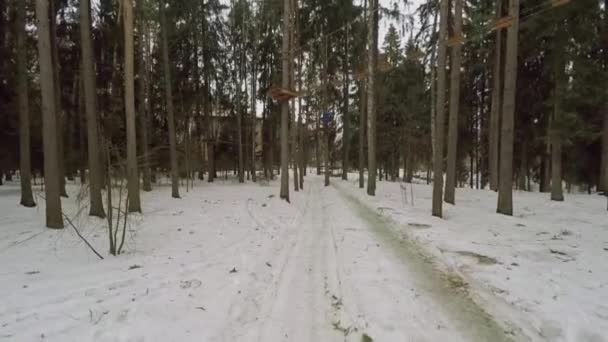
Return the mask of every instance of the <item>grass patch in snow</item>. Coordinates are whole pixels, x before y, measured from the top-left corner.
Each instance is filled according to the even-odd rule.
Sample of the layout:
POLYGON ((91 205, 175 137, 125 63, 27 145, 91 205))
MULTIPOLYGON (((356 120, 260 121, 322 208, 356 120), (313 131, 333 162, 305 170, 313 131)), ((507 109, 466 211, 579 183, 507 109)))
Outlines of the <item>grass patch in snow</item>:
POLYGON ((468 251, 456 251, 455 253, 460 255, 463 256, 474 258, 478 261, 479 264, 488 265, 493 265, 497 264, 497 260, 494 258, 480 254, 468 251))

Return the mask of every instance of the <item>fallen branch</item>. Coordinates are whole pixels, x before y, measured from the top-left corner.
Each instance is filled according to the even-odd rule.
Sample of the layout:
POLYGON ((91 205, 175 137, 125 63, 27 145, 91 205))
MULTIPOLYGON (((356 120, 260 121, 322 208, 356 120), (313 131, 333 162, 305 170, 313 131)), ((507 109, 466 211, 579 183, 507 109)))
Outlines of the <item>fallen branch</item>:
POLYGON ((81 234, 77 228, 72 222, 69 218, 68 216, 63 213, 62 214, 67 221, 73 228, 78 236, 82 239, 89 248, 102 260, 104 259, 102 255, 96 251, 93 247, 81 234))

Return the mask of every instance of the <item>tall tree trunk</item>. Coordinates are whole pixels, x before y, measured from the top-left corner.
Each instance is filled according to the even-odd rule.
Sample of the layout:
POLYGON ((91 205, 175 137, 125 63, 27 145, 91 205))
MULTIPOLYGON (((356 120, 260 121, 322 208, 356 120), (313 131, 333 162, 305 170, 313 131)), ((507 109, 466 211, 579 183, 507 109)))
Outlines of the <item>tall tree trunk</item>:
POLYGON ((62 211, 60 193, 59 168, 57 138, 57 117, 56 113, 54 81, 53 71, 49 13, 49 0, 36 0, 36 12, 38 23, 38 44, 40 75, 40 83, 42 99, 43 146, 44 156, 44 164, 46 208, 46 225, 50 228, 60 229, 64 227, 62 215, 62 211))
POLYGON ((20 174, 21 196, 20 204, 26 207, 32 207, 36 206, 33 196, 31 184, 31 162, 29 104, 27 67, 26 34, 25 18, 26 14, 25 1, 17 1, 17 18, 16 22, 17 42, 17 59, 19 118, 20 162, 20 174))
POLYGON ((435 129, 435 148, 433 166, 433 185, 432 216, 442 217, 443 176, 443 159, 445 127, 445 107, 446 85, 446 52, 447 48, 446 43, 448 19, 448 0, 440 0, 440 27, 438 43, 437 93, 435 129))
POLYGON ((365 170, 365 144, 366 140, 367 104, 367 92, 364 80, 360 82, 360 102, 359 133, 359 184, 359 188, 363 189, 365 186, 365 180, 364 176, 365 170))
MULTIPOLYGON (((434 160, 435 150, 436 134, 436 130, 437 88, 437 73, 436 58, 438 42, 431 45, 431 54, 429 62, 430 68, 430 93, 431 103, 430 108, 431 140, 431 160, 434 160)), ((433 24, 432 29, 432 35, 435 35, 437 31, 437 27, 439 12, 437 9, 434 14, 433 24)))
POLYGON ((139 106, 138 110, 139 114, 140 138, 140 143, 142 158, 143 191, 148 192, 152 190, 151 183, 151 179, 150 160, 148 142, 148 107, 147 100, 149 91, 148 58, 148 52, 149 46, 147 26, 145 24, 145 8, 143 2, 137 2, 137 8, 139 17, 138 24, 140 47, 139 60, 138 58, 140 78, 139 79, 139 106))
POLYGON ((528 191, 527 184, 528 165, 527 162, 527 144, 526 140, 521 141, 520 161, 519 182, 519 186, 520 190, 528 191))
MULTIPOLYGON (((280 198, 284 199, 289 203, 289 175, 288 171, 289 153, 288 139, 289 109, 289 101, 281 101, 281 136, 280 140, 281 150, 281 179, 280 198)), ((282 85, 283 89, 288 89, 290 86, 290 81, 289 68, 290 62, 287 56, 291 55, 290 51, 291 13, 291 5, 290 0, 284 0, 283 26, 282 49, 282 85)))
MULTIPOLYGON (((494 55, 493 78, 493 83, 491 99, 490 126, 489 133, 489 150, 488 148, 489 160, 490 190, 498 191, 499 171, 499 156, 500 134, 500 125, 502 105, 502 93, 503 89, 502 84, 503 68, 502 59, 503 33, 502 29, 497 29, 496 33, 494 55)), ((502 17, 502 0, 498 0, 496 4, 496 18, 502 17)))
MULTIPOLYGON (((366 133, 367 119, 367 95, 366 82, 364 79, 360 81, 360 105, 359 112, 360 110, 359 121, 359 154, 358 158, 359 178, 359 188, 365 188, 365 147, 367 132, 366 133)), ((364 12, 364 23, 367 23, 368 19, 368 8, 367 4, 368 0, 364 0, 364 4, 363 8, 364 12)))
POLYGON ((367 98, 367 120, 368 160, 368 175, 367 194, 371 196, 375 196, 376 184, 376 171, 377 173, 376 159, 376 84, 375 86, 378 49, 378 21, 379 15, 378 0, 370 0, 370 10, 368 24, 368 76, 367 89, 368 93, 367 98))
POLYGON ((562 182, 562 144, 561 119, 563 115, 562 102, 564 94, 565 81, 564 77, 565 67, 563 54, 565 53, 562 39, 564 32, 560 27, 564 24, 558 21, 557 26, 555 40, 554 83, 554 94, 552 129, 550 133, 551 141, 551 200, 556 201, 564 201, 562 182))
MULTIPOLYGON (((328 53, 329 49, 329 44, 328 37, 326 37, 324 43, 325 41, 324 55, 323 60, 324 64, 323 68, 324 72, 323 81, 323 109, 324 115, 329 115, 329 97, 328 93, 329 81, 328 76, 329 78, 329 57, 328 53)), ((325 135, 325 139, 326 143, 324 153, 325 151, 324 164, 324 184, 326 187, 330 185, 330 176, 333 169, 331 168, 330 163, 330 148, 331 144, 330 139, 330 123, 328 119, 324 119, 323 124, 325 135)))
POLYGON ((123 3, 123 24, 125 45, 124 50, 125 93, 126 133, 127 159, 127 175, 128 197, 128 212, 141 212, 140 196, 139 191, 139 178, 137 160, 137 148, 136 129, 135 106, 134 65, 134 43, 133 4, 132 0, 125 0, 123 3))
POLYGON ((176 139, 173 98, 170 66, 169 61, 167 25, 167 21, 165 11, 165 0, 160 0, 159 2, 161 29, 161 38, 163 66, 165 82, 165 95, 169 135, 171 172, 172 194, 172 198, 180 198, 179 191, 179 175, 176 139))
MULTIPOLYGON (((455 192, 457 173, 458 132, 459 130, 458 120, 460 105, 460 90, 461 68, 461 45, 457 44, 452 47, 451 56, 451 74, 450 89, 449 121, 447 152, 447 170, 445 190, 445 202, 455 204, 455 192)), ((460 37, 462 34, 462 0, 454 0, 455 5, 454 16, 454 28, 453 33, 454 37, 460 37)))
MULTIPOLYGON (((604 103, 603 110, 604 114, 603 123, 602 148, 602 154, 600 180, 600 190, 604 191, 608 200, 608 90, 606 90, 604 97, 604 103)), ((608 45, 608 0, 604 0, 604 16, 603 31, 604 47, 608 45)), ((608 49, 604 48, 603 58, 604 60, 604 70, 605 74, 608 74, 608 49)))
POLYGON ((350 128, 349 97, 350 93, 349 88, 350 83, 349 80, 349 65, 348 61, 349 53, 349 25, 346 26, 345 50, 343 68, 344 81, 343 88, 343 135, 342 176, 342 180, 348 180, 348 175, 349 163, 350 145, 351 137, 350 128))
POLYGON ((256 58, 254 56, 254 61, 251 68, 252 72, 252 82, 251 86, 252 90, 251 101, 251 125, 250 129, 251 149, 251 166, 250 164, 251 171, 252 181, 257 183, 256 164, 256 140, 257 118, 257 66, 255 62, 256 58))
POLYGON ((317 175, 321 175, 321 143, 320 136, 321 132, 320 121, 320 112, 318 112, 315 116, 315 153, 316 171, 317 175))
POLYGON ((89 215, 101 218, 105 218, 106 215, 104 210, 101 191, 102 187, 102 176, 103 172, 101 164, 100 156, 99 143, 100 139, 98 130, 97 111, 97 100, 96 77, 94 69, 94 62, 91 27, 90 0, 81 0, 80 5, 80 24, 82 72, 84 100, 84 104, 86 115, 88 161, 89 171, 89 190, 90 204, 89 215))
POLYGON ((65 157, 64 146, 63 121, 63 111, 61 101, 60 67, 57 43, 57 27, 56 18, 57 10, 55 0, 50 0, 50 22, 51 44, 51 51, 53 71, 54 90, 55 100, 55 114, 57 117, 57 128, 56 132, 57 136, 57 145, 58 151, 57 153, 59 170, 58 175, 60 183, 60 193, 62 197, 68 197, 65 185, 65 157))
POLYGON ((86 136, 85 136, 87 127, 86 124, 86 120, 84 92, 84 85, 82 69, 82 63, 80 63, 80 71, 78 97, 78 104, 77 111, 78 121, 79 143, 79 154, 78 152, 79 161, 78 163, 81 186, 85 185, 87 183, 86 170, 87 159, 86 146, 86 136))
POLYGON ((515 104, 517 80, 518 58, 519 11, 519 0, 510 0, 509 5, 509 14, 513 19, 513 24, 508 28, 505 67, 505 77, 503 101, 502 114, 500 150, 500 169, 499 188, 497 212, 506 215, 513 215, 512 193, 513 181, 513 151, 514 129, 515 104))

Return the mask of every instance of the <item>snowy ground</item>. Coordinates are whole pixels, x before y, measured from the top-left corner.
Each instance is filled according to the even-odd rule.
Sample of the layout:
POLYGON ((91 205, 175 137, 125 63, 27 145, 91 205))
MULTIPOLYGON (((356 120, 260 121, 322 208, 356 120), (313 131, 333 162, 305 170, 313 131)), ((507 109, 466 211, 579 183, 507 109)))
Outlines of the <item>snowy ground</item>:
MULTIPOLYGON (((171 199, 168 185, 143 195, 144 215, 133 217, 125 255, 98 260, 69 227, 59 232, 43 228, 44 208, 28 209, 18 207, 19 184, 0 186, 0 341, 365 341, 364 334, 376 341, 604 341, 608 325, 608 266, 602 263, 608 254, 608 228, 604 198, 572 195, 565 203, 551 203, 539 194, 515 194, 517 217, 509 218, 493 214, 494 193, 458 190, 458 207, 447 207, 447 221, 429 217, 429 188, 421 185, 414 188, 415 207, 403 202, 399 183, 379 183, 378 197, 370 199, 351 182, 333 181, 333 187, 323 188, 321 178, 308 176, 304 191, 293 195, 291 205, 276 198, 278 184, 198 183, 179 200, 171 199)), ((105 221, 85 218, 75 220, 85 236, 106 257, 105 221)), ((72 217, 77 211, 77 186, 70 186, 71 198, 63 200, 65 211, 72 217)))
POLYGON ((495 316, 513 323, 532 340, 563 341, 608 341, 608 216, 605 197, 594 195, 566 195, 566 202, 549 202, 549 194, 514 192, 514 218, 495 214, 497 197, 493 192, 457 188, 456 206, 444 204, 444 221, 430 216, 432 187, 414 183, 413 191, 414 205, 412 205, 412 189, 409 184, 404 190, 400 184, 382 182, 378 184, 377 197, 373 198, 364 195, 364 191, 357 189, 354 180, 338 188, 357 197, 384 217, 389 218, 396 230, 413 240, 449 270, 458 274, 467 282, 467 286, 475 300, 495 316))

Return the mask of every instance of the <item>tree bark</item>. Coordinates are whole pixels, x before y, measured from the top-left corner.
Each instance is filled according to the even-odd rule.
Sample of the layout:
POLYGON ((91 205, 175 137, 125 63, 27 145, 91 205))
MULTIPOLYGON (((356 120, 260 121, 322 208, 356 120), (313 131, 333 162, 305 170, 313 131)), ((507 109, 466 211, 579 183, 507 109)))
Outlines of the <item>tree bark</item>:
POLYGON ((551 141, 551 200, 556 201, 564 201, 562 182, 562 144, 561 119, 563 114, 562 103, 564 93, 565 71, 563 42, 560 40, 564 33, 561 28, 562 22, 557 22, 558 27, 556 31, 555 44, 555 57, 554 78, 555 82, 554 87, 554 102, 552 128, 550 133, 551 141))
POLYGON ((518 60, 518 45, 519 23, 519 0, 510 0, 509 5, 509 15, 513 18, 513 24, 507 29, 507 41, 505 67, 505 78, 503 99, 502 114, 500 150, 500 168, 499 189, 497 209, 498 213, 511 216, 513 212, 512 194, 513 180, 512 176, 513 172, 513 155, 514 123, 518 60))
POLYGON ((360 101, 359 134, 359 188, 363 189, 365 186, 365 144, 366 140, 367 102, 367 92, 364 79, 360 86, 360 101))
POLYGON ((448 19, 448 0, 440 0, 440 28, 438 42, 437 92, 435 132, 435 148, 433 164, 433 187, 432 210, 432 215, 438 217, 442 217, 443 176, 443 159, 445 126, 445 107, 446 85, 446 52, 447 48, 446 44, 448 19))
POLYGON ((38 21, 38 44, 40 75, 40 82, 42 101, 43 141, 46 208, 46 224, 48 228, 60 229, 64 227, 62 215, 62 211, 60 193, 59 169, 57 131, 56 99, 54 85, 51 42, 49 15, 49 0, 36 0, 36 13, 38 21))
POLYGON ((165 83, 165 94, 166 106, 168 118, 168 122, 171 171, 172 197, 175 198, 180 198, 179 189, 179 175, 177 151, 174 112, 173 95, 172 90, 171 73, 169 61, 167 25, 167 21, 165 11, 165 0, 160 0, 159 3, 161 27, 161 34, 162 54, 165 83))
MULTIPOLYGON (((436 60, 437 47, 438 43, 431 45, 431 54, 429 63, 430 67, 430 93, 431 103, 430 107, 431 139, 431 160, 434 160, 435 151, 436 123, 436 107, 437 100, 436 96, 437 92, 436 88, 437 86, 436 78, 437 73, 436 60)), ((432 35, 435 35, 438 19, 439 11, 435 11, 432 29, 432 35)))
POLYGON ((26 33, 25 18, 26 14, 25 1, 17 1, 17 18, 16 22, 17 40, 17 69, 19 116, 20 166, 20 175, 21 197, 20 204, 25 207, 32 207, 36 206, 33 196, 31 184, 31 162, 29 104, 27 66, 26 33))
POLYGON ((101 218, 105 218, 106 215, 104 210, 101 191, 102 187, 102 172, 100 157, 99 143, 100 139, 98 130, 97 109, 96 79, 94 67, 91 27, 90 0, 81 0, 80 5, 80 19, 81 51, 83 82, 84 101, 86 116, 89 176, 89 190, 90 204, 89 215, 101 218))
POLYGON ((64 146, 63 121, 61 98, 60 67, 57 44, 57 34, 56 13, 55 0, 49 0, 50 14, 51 53, 53 70, 54 93, 55 99, 55 114, 57 117, 57 128, 56 132, 57 136, 57 143, 58 172, 57 177, 59 177, 60 185, 60 193, 62 197, 68 197, 65 185, 65 157, 64 146))
MULTIPOLYGON (((288 128, 289 120, 289 101, 281 101, 281 125, 280 129, 281 135, 280 141, 281 149, 281 179, 280 198, 284 199, 289 203, 289 173, 288 169, 289 155, 288 136, 289 132, 288 128)), ((290 56, 290 41, 291 23, 290 19, 291 15, 291 5, 290 0, 284 0, 283 26, 282 49, 281 59, 282 61, 282 86, 284 89, 288 89, 290 85, 289 65, 290 65, 288 56, 290 56)))
POLYGON ((123 0, 123 20, 124 38, 125 44, 124 49, 125 97, 126 129, 127 167, 128 207, 128 212, 141 212, 141 207, 139 189, 139 178, 137 160, 137 148, 136 129, 135 106, 134 65, 134 43, 133 4, 132 0, 123 0))
POLYGON ((343 68, 344 81, 343 88, 343 135, 342 176, 342 180, 348 180, 348 175, 349 163, 350 145, 351 137, 350 128, 349 97, 350 93, 349 88, 350 83, 349 80, 349 65, 348 61, 349 53, 349 26, 346 26, 345 50, 343 68))
MULTIPOLYGON (((455 204, 455 192, 457 173, 458 131, 459 131, 458 119, 460 106, 460 91, 461 69, 461 45, 457 44, 452 47, 451 56, 451 74, 450 89, 449 120, 447 154, 447 170, 445 190, 445 202, 455 204)), ((459 38, 462 34, 462 0, 454 0, 455 5, 454 16, 454 26, 453 35, 459 38)))
POLYGON ((140 145, 142 157, 142 169, 143 191, 148 192, 152 190, 151 183, 151 178, 150 161, 148 142, 148 106, 147 101, 149 90, 148 59, 148 51, 149 47, 147 27, 145 23, 145 10, 143 2, 137 2, 137 11, 139 16, 138 25, 140 48, 138 61, 139 65, 139 106, 138 110, 139 114, 140 141, 140 145))
POLYGON ((368 21, 368 58, 367 103, 367 129, 368 151, 368 175, 367 194, 371 196, 375 196, 376 184, 376 172, 377 172, 376 157, 376 87, 375 83, 376 75, 378 40, 378 21, 379 15, 378 0, 369 0, 369 7, 370 11, 368 21))
MULTIPOLYGON (((500 134, 500 124, 502 100, 502 76, 503 71, 502 62, 503 57, 502 48, 503 33, 502 29, 497 29, 496 33, 494 55, 493 78, 493 85, 491 99, 490 126, 489 135, 489 150, 488 148, 489 160, 490 189, 494 191, 498 191, 499 169, 499 156, 500 134)), ((502 17, 502 0, 497 0, 496 18, 502 17)))

